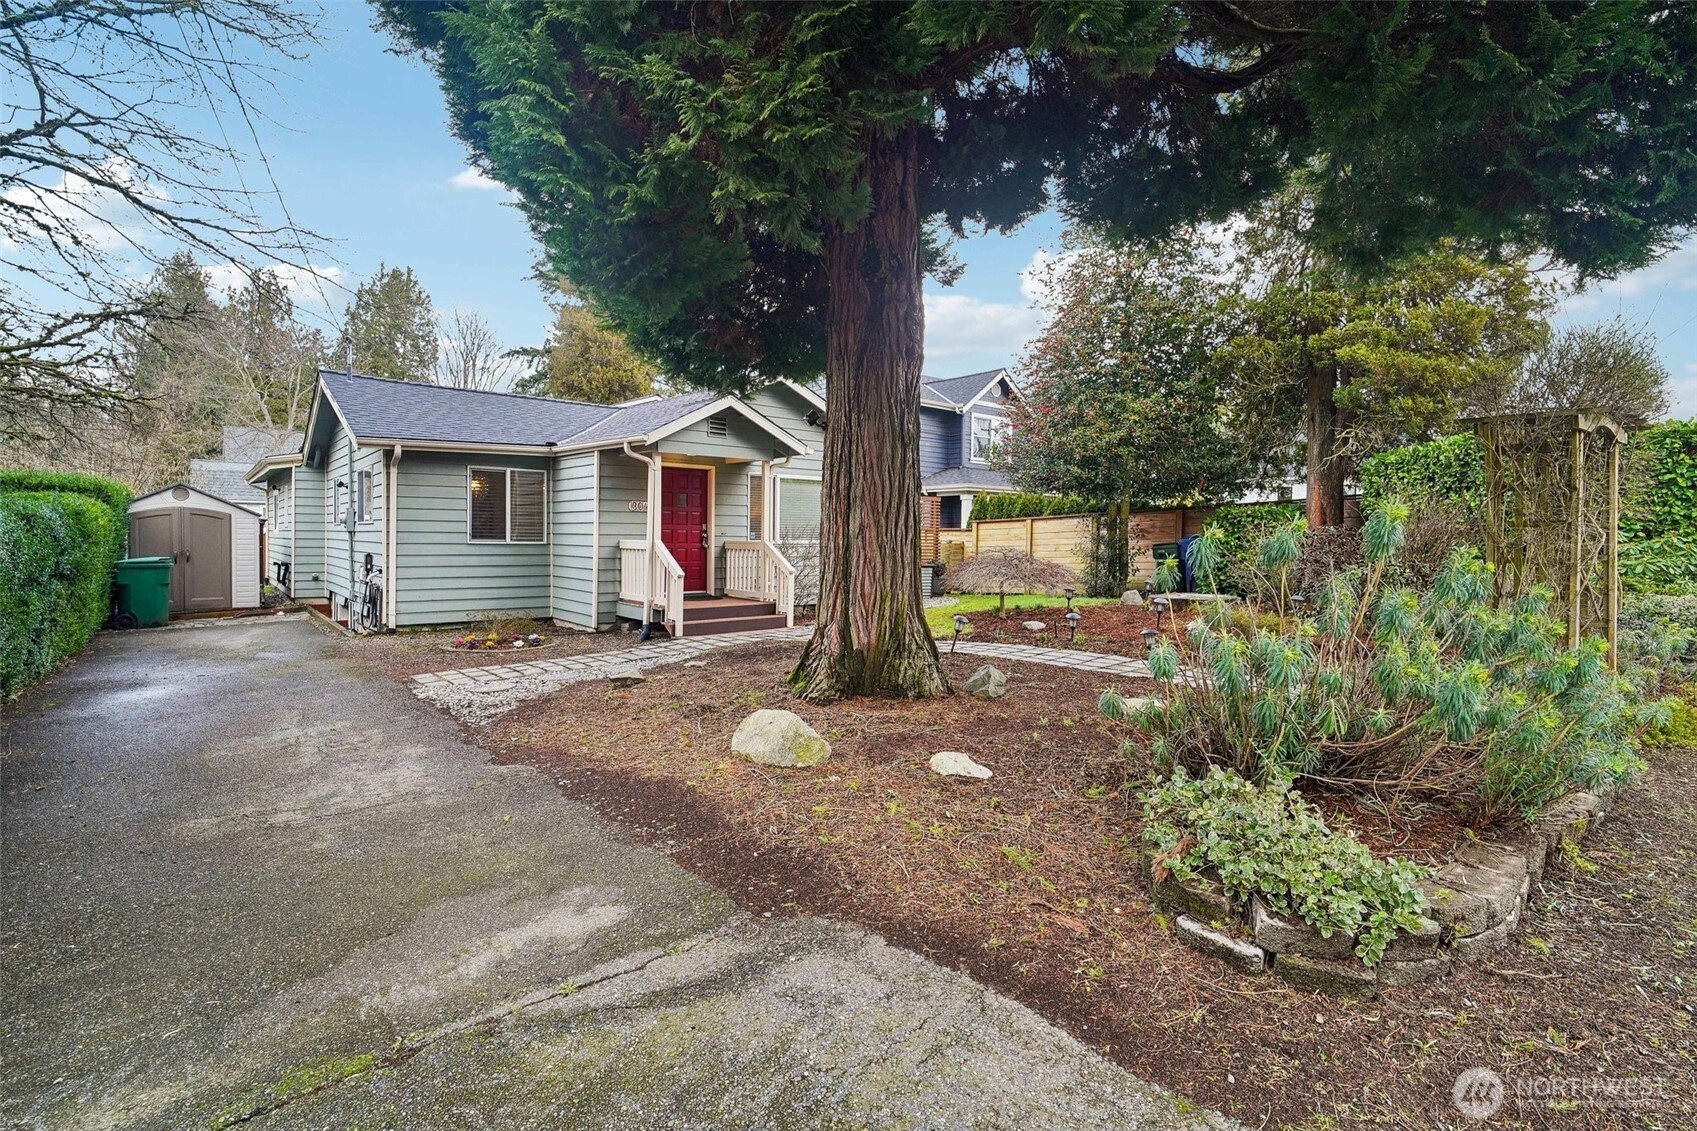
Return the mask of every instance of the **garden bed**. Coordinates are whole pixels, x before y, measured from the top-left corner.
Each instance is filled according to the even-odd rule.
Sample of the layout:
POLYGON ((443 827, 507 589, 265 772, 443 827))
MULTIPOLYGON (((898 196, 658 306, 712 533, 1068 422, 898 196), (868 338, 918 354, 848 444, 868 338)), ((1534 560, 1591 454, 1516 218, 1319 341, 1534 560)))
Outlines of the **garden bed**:
MULTIPOLYGON (((1099 675, 1009 663, 1010 690, 1003 699, 796 705, 783 682, 796 648, 769 644, 714 655, 706 668, 658 668, 641 687, 617 692, 604 681, 580 684, 512 712, 488 734, 501 760, 536 764, 574 795, 725 890, 756 915, 827 914, 852 920, 1020 999, 1129 1069, 1254 1124, 1455 1126, 1450 1089, 1460 1070, 1488 1065, 1511 1081, 1523 1077, 1665 1077, 1670 1096, 1653 1119, 1593 1108, 1521 1110, 1527 1126, 1682 1126, 1697 1116, 1690 1066, 1697 1056, 1688 992, 1697 973, 1697 757, 1665 751, 1623 798, 1581 856, 1551 865, 1504 950, 1437 983, 1388 991, 1371 1003, 1320 998, 1267 978, 1240 974, 1186 947, 1152 911, 1135 862, 1140 814, 1121 786, 1149 769, 1118 754, 1120 733, 1095 714, 1099 675), (829 764, 808 773, 758 768, 731 757, 728 737, 744 714, 761 705, 795 709, 835 745, 829 764), (996 772, 984 783, 936 777, 925 762, 941 749, 963 750, 996 772)), ((944 659, 957 686, 978 663, 962 655, 944 659)), ((1148 693, 1150 685, 1114 680, 1125 694, 1148 693)))
MULTIPOLYGON (((1010 597, 1005 615, 998 616, 994 596, 968 595, 961 598, 962 605, 928 609, 928 620, 943 649, 952 635, 952 615, 966 615, 972 631, 960 639, 983 643, 1015 643, 1062 647, 1142 659, 1147 649, 1141 631, 1155 626, 1156 615, 1152 606, 1123 606, 1117 600, 1102 602, 1074 600, 1073 607, 1081 614, 1077 636, 1069 640, 1064 599, 1029 597, 1010 597), (1026 621, 1039 621, 1047 625, 1041 637, 1023 627, 1026 621)), ((1172 616, 1163 613, 1160 626, 1163 633, 1171 630, 1172 616)))
POLYGON ((567 629, 547 628, 548 644, 540 648, 472 650, 452 648, 453 640, 466 634, 463 629, 404 630, 394 634, 374 634, 340 639, 340 649, 346 656, 370 664, 391 678, 404 678, 423 673, 451 669, 511 665, 534 653, 549 659, 600 653, 634 647, 635 635, 621 632, 592 633, 567 629))

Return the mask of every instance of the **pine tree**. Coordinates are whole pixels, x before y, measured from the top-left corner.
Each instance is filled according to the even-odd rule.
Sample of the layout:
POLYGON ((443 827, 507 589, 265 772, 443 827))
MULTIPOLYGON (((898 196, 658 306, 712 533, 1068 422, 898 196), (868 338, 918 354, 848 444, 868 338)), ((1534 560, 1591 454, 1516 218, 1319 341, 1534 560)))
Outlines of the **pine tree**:
POLYGON ((439 356, 433 303, 410 268, 390 268, 385 264, 358 288, 344 315, 344 323, 333 355, 325 360, 330 369, 347 366, 351 346, 353 371, 371 376, 418 381, 431 381, 439 356))
POLYGON ((1594 273, 1630 268, 1654 258, 1696 214, 1697 8, 1678 4, 1010 3, 980 4, 415 3, 379 0, 383 20, 402 45, 423 51, 441 78, 454 127, 495 177, 514 190, 553 270, 569 278, 664 371, 701 385, 735 389, 761 378, 826 375, 831 424, 826 433, 818 627, 792 679, 805 696, 934 694, 946 686, 922 613, 918 577, 918 402, 928 221, 1008 230, 1058 200, 1074 218, 1141 235, 1230 214, 1277 188, 1292 168, 1309 168, 1316 183, 1316 237, 1353 263, 1373 264, 1455 233, 1491 246, 1539 247, 1594 273))

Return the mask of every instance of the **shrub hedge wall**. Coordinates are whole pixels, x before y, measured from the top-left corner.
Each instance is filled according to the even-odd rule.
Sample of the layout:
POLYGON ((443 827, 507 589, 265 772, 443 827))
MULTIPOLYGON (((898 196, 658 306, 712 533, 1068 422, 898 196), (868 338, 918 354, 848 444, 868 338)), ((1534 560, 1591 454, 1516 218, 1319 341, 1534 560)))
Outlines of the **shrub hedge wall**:
POLYGON ((1427 499, 1460 502, 1472 512, 1482 508, 1484 501, 1484 481, 1482 453, 1473 434, 1460 434, 1379 453, 1362 461, 1358 474, 1362 492, 1362 511, 1374 510, 1383 502, 1397 498, 1411 502, 1427 499))
POLYGON ((975 497, 969 521, 1098 513, 1102 508, 1079 496, 1055 496, 1026 493, 1005 493, 1001 494, 982 494, 975 497))
POLYGON ((84 647, 109 614, 114 565, 124 552, 129 491, 121 485, 90 476, 27 472, 0 473, 0 697, 8 697, 84 647))

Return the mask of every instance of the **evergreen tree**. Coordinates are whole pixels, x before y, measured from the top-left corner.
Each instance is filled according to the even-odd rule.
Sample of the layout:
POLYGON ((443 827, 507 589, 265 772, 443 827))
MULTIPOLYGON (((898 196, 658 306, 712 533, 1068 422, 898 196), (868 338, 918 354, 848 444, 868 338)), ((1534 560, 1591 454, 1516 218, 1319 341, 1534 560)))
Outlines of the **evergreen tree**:
POLYGON ((602 326, 586 303, 568 300, 560 303, 546 346, 537 352, 539 367, 515 385, 515 392, 611 405, 656 392, 658 370, 630 348, 618 332, 602 326))
POLYGON ((391 268, 381 264, 375 274, 357 288, 353 301, 348 305, 334 354, 325 361, 328 368, 345 368, 351 345, 353 371, 371 376, 429 382, 437 366, 438 350, 435 313, 430 298, 410 268, 391 268))
POLYGON ((445 88, 455 129, 495 177, 513 189, 550 262, 667 372, 701 385, 735 389, 762 377, 826 375, 831 423, 826 434, 818 625, 792 680, 810 698, 862 693, 929 695, 946 687, 918 593, 918 411, 927 220, 1008 230, 1059 199, 1073 218, 1144 235, 1243 209, 1301 167, 1315 177, 1315 237, 1350 263, 1374 264, 1456 233, 1491 246, 1541 247, 1593 273, 1621 270, 1652 260, 1696 214, 1697 8, 1678 4, 1030 3, 967 4, 419 3, 379 0, 383 20, 402 44, 425 52, 445 88))

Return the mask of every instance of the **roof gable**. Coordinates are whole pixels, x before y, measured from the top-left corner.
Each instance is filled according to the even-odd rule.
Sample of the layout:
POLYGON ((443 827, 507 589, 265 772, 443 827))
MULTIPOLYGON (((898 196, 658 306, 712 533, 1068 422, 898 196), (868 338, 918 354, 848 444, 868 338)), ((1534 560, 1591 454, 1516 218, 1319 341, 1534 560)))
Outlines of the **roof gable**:
POLYGON ((949 408, 962 413, 1000 382, 1012 391, 1012 384, 1006 379, 1007 369, 1004 367, 956 377, 937 379, 921 377, 921 403, 933 407, 949 408))

